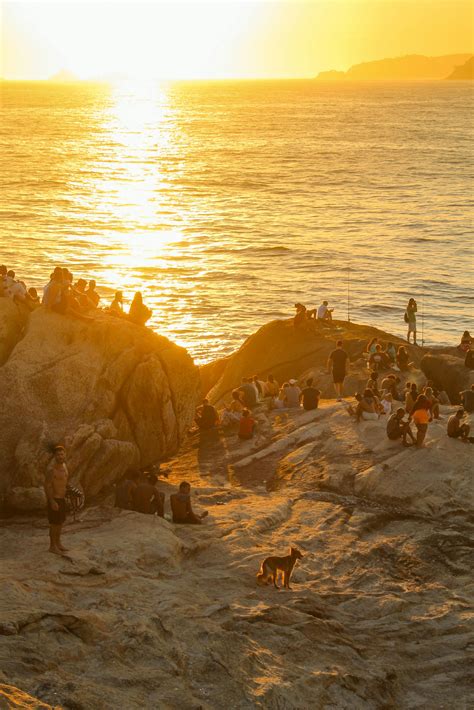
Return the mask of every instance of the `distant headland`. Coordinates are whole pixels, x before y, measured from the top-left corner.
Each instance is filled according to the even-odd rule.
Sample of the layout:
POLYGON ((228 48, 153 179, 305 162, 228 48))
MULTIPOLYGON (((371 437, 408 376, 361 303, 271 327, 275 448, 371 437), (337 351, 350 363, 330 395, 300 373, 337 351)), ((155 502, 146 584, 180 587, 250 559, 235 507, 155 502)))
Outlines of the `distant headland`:
POLYGON ((335 71, 335 70, 320 72, 315 79, 328 81, 339 80, 432 80, 455 79, 473 79, 474 59, 473 54, 454 54, 434 57, 428 57, 421 55, 409 55, 401 57, 382 59, 353 65, 346 71, 335 71))

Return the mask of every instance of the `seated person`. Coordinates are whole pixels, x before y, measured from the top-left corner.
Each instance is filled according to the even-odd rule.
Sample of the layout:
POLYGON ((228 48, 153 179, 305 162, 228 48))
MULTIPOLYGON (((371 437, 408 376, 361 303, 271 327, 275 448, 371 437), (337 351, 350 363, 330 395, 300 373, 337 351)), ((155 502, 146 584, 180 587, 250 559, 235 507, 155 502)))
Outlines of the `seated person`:
POLYGON ((356 417, 357 421, 360 421, 361 416, 361 412, 360 405, 362 399, 362 395, 358 393, 357 392, 354 396, 357 403, 355 406, 352 404, 348 404, 347 406, 347 410, 350 415, 356 417))
POLYGON ((316 309, 308 310, 304 305, 300 303, 295 304, 296 313, 294 317, 294 326, 297 327, 305 324, 308 320, 312 320, 316 318, 316 309))
POLYGON ((265 396, 273 397, 277 397, 279 393, 279 385, 272 374, 269 374, 265 383, 265 396))
POLYGON ((375 351, 370 355, 368 363, 369 367, 373 369, 371 370, 378 371, 386 368, 389 366, 389 362, 387 356, 382 350, 382 346, 377 343, 375 351))
POLYGON ((145 514, 156 514, 160 517, 164 517, 164 494, 156 489, 157 477, 155 474, 144 474, 141 478, 138 483, 132 491, 133 509, 137 512, 145 514))
POLYGON ((203 519, 208 515, 207 510, 200 514, 193 513, 190 494, 191 488, 190 484, 186 482, 182 482, 179 486, 178 493, 170 495, 170 502, 171 506, 173 523, 184 524, 201 524, 203 519))
POLYGON ((429 406, 430 415, 432 419, 440 419, 439 408, 439 400, 434 396, 433 389, 428 386, 424 388, 423 393, 428 400, 429 406))
POLYGON ((376 352, 376 348, 378 344, 378 339, 377 337, 373 337, 368 343, 366 348, 366 352, 369 356, 376 352))
POLYGON ((400 378, 394 375, 395 374, 390 374, 382 380, 381 387, 381 391, 389 393, 392 395, 392 399, 398 401, 402 401, 401 395, 398 390, 398 386, 400 383, 400 378))
POLYGON ((255 432, 256 426, 256 422, 251 416, 249 409, 244 409, 240 418, 238 435, 240 439, 249 439, 253 438, 255 432))
POLYGON ((252 379, 251 377, 251 382, 255 388, 256 389, 257 397, 257 401, 259 401, 265 397, 265 383, 259 379, 257 375, 255 375, 252 379))
POLYGON ((217 411, 213 406, 209 404, 209 401, 206 397, 198 408, 197 406, 195 421, 201 431, 211 430, 217 427, 219 423, 219 417, 217 411))
POLYGON ((375 370, 374 372, 371 372, 368 380, 366 386, 367 389, 370 389, 377 398, 380 398, 381 394, 378 388, 378 374, 375 370))
POLYGON ((397 353, 396 363, 400 371, 405 371, 409 369, 410 362, 409 361, 409 356, 405 346, 399 346, 397 353))
POLYGON ((392 342, 388 342, 387 345, 385 352, 390 364, 391 365, 396 363, 396 359, 397 351, 395 346, 392 342))
POLYGON ((313 410, 318 408, 319 400, 321 392, 318 388, 313 387, 313 378, 309 378, 306 382, 306 386, 301 392, 300 396, 300 400, 304 409, 308 411, 313 410))
POLYGON ((381 413, 387 415, 387 416, 391 415, 392 411, 393 402, 392 395, 385 391, 381 398, 380 403, 381 413))
POLYGON ((470 335, 469 331, 464 331, 459 346, 458 344, 458 349, 462 352, 466 352, 470 350, 472 342, 472 339, 470 335))
POLYGON ((100 296, 96 290, 96 280, 90 280, 88 286, 87 291, 86 289, 85 294, 92 306, 92 307, 97 308, 100 300, 100 296))
POLYGON ((285 398, 284 401, 284 406, 287 408, 298 408, 300 403, 300 397, 301 391, 297 384, 297 381, 294 379, 290 379, 284 393, 285 398))
POLYGON ((128 316, 131 321, 139 325, 144 325, 148 321, 152 314, 152 312, 149 308, 145 306, 143 302, 143 298, 141 292, 137 292, 134 297, 130 306, 129 312, 128 316))
POLYGON ((407 441, 407 436, 411 437, 412 443, 415 443, 415 438, 411 430, 409 422, 404 421, 405 411, 403 407, 399 407, 396 412, 391 415, 387 422, 386 431, 387 435, 390 440, 397 440, 401 438, 404 446, 408 446, 410 445, 407 441))
POLYGON ((461 402, 465 411, 469 413, 474 412, 474 383, 469 390, 465 390, 460 392, 461 402))
POLYGON ((459 438, 463 440, 469 440, 470 427, 466 422, 461 423, 465 414, 464 409, 458 409, 456 413, 454 414, 448 419, 447 430, 448 437, 453 438, 459 438))
POLYGON ((322 304, 318 307, 317 314, 317 319, 320 320, 332 320, 332 314, 334 309, 329 309, 328 306, 328 301, 324 300, 322 304))
POLYGON ((25 298, 25 303, 30 310, 34 310, 40 306, 40 300, 36 288, 32 287, 28 289, 25 298))
POLYGON ((243 403, 247 408, 251 409, 255 407, 257 403, 257 390, 250 378, 243 377, 241 384, 238 389, 241 394, 241 399, 243 403))
POLYGON ((465 359, 464 361, 464 365, 467 369, 472 370, 474 369, 474 351, 470 348, 466 353, 465 359))
POLYGON ((232 391, 232 399, 230 404, 225 406, 224 410, 221 417, 221 422, 223 426, 226 426, 234 424, 239 423, 242 412, 244 410, 244 406, 240 399, 240 392, 236 389, 232 391))
POLYGON ((123 312, 123 295, 122 291, 116 291, 114 297, 111 303, 109 309, 113 314, 122 317, 124 313, 123 312))
POLYGON ((289 386, 289 382, 284 382, 279 392, 278 397, 274 398, 273 402, 275 409, 284 409, 286 406, 286 390, 289 386))
POLYGON ((377 399, 371 389, 367 388, 364 391, 364 392, 358 407, 360 415, 359 417, 366 421, 374 420, 374 421, 378 420, 379 416, 378 412, 379 408, 377 399))
POLYGON ((126 473, 121 482, 116 485, 115 494, 115 507, 116 507, 126 510, 134 510, 134 499, 133 495, 138 483, 140 476, 138 471, 131 470, 126 473))

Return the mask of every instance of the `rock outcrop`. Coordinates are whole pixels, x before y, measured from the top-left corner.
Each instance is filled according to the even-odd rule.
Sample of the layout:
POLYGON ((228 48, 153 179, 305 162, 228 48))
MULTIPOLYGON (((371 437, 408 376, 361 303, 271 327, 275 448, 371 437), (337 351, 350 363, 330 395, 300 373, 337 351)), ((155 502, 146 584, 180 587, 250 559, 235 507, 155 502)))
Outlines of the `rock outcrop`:
POLYGON ((388 58, 355 64, 345 72, 323 71, 318 75, 317 80, 339 79, 352 80, 383 80, 387 81, 418 80, 441 80, 446 78, 455 67, 470 59, 471 54, 455 54, 431 57, 420 55, 408 55, 400 57, 388 58))
POLYGON ((428 379, 433 380, 437 388, 446 391, 452 404, 458 404, 460 401, 459 393, 463 390, 468 389, 474 382, 474 372, 464 366, 464 354, 457 356, 448 354, 436 353, 428 353, 422 359, 420 365, 422 370, 428 379))
POLYGON ((93 495, 122 475, 131 464, 147 465, 176 452, 192 421, 199 392, 198 370, 185 350, 149 330, 100 312, 92 321, 81 321, 38 309, 30 314, 21 332, 10 301, 0 298, 0 320, 3 330, 2 341, 7 358, 0 370, 0 395, 2 406, 0 417, 0 478, 1 492, 11 504, 30 509, 41 499, 45 468, 51 456, 47 446, 56 443, 65 443, 72 480, 81 484, 87 495, 93 495))
POLYGON ((472 56, 463 64, 455 67, 454 71, 446 78, 449 80, 474 80, 474 56, 472 56))
MULTIPOLYGON (((392 342, 397 346, 408 343, 376 328, 342 321, 333 321, 332 326, 313 321, 308 329, 294 327, 293 319, 270 322, 262 327, 245 341, 238 351, 222 362, 223 368, 216 371, 218 378, 209 392, 209 398, 217 404, 229 396, 233 388, 240 385, 242 377, 257 376, 264 378, 271 372, 280 382, 293 378, 305 378, 309 375, 315 377, 317 386, 321 389, 324 398, 334 395, 331 377, 327 375, 326 367, 328 356, 335 346, 337 340, 342 339, 351 361, 351 373, 346 382, 346 394, 354 394, 368 379, 367 360, 363 357, 369 340, 377 336, 381 342, 392 342)), ((408 346, 411 360, 418 366, 423 353, 423 349, 408 346)), ((205 382, 209 384, 211 371, 209 366, 205 366, 205 382)))
POLYGON ((47 524, 44 518, 10 519, 1 525, 0 681, 16 686, 51 707, 107 710, 155 708, 263 710, 321 708, 360 710, 467 707, 472 689, 472 661, 467 651, 472 640, 472 497, 471 446, 446 437, 446 417, 453 408, 442 408, 443 420, 430 424, 424 450, 407 449, 385 437, 385 420, 355 424, 342 403, 324 402, 321 410, 260 413, 268 421, 254 441, 240 442, 234 433, 209 441, 193 439, 171 463, 170 481, 159 484, 167 498, 165 512, 169 519, 168 495, 185 475, 193 484, 193 507, 210 511, 203 526, 179 526, 158 518, 104 506, 88 508, 65 526, 63 539, 70 552, 62 558, 47 553, 47 524), (264 556, 287 553, 290 544, 302 550, 289 591, 257 586, 255 575, 264 556))

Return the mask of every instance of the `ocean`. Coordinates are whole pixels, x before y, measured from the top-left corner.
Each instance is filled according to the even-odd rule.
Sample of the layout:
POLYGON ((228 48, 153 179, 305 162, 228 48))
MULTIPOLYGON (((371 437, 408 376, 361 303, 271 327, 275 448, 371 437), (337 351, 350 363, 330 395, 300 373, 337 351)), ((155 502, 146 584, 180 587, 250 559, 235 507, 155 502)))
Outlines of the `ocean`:
POLYGON ((312 308, 327 298, 337 318, 375 325, 403 337, 405 330, 403 315, 409 296, 418 299, 419 331, 427 345, 458 343, 461 332, 472 325, 474 296, 471 288, 473 260, 472 234, 473 88, 468 82, 347 83, 296 81, 182 82, 167 84, 55 84, 47 82, 4 82, 0 83, 1 213, 0 259, 30 286, 43 286, 55 265, 69 266, 75 277, 95 278, 105 306, 117 288, 124 290, 127 303, 138 289, 153 312, 150 326, 188 349, 199 363, 234 352, 248 335, 271 319, 289 317, 297 300, 312 308))

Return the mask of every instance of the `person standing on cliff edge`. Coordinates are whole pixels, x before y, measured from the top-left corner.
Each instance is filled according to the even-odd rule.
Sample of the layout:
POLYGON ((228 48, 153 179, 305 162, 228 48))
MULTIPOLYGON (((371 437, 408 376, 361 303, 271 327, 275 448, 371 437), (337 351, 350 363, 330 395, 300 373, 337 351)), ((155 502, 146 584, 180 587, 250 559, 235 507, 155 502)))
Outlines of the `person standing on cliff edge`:
POLYGON ((340 339, 336 344, 336 349, 331 352, 329 356, 327 365, 328 373, 332 373, 334 386, 337 398, 337 401, 341 401, 342 397, 344 379, 347 373, 347 364, 349 357, 347 353, 343 348, 343 343, 340 339))
POLYGON ((66 463, 66 453, 63 446, 54 446, 54 457, 47 470, 45 480, 44 488, 47 498, 47 511, 49 526, 49 531, 50 543, 49 552, 60 555, 68 550, 61 544, 61 537, 62 527, 66 518, 66 491, 69 475, 66 463))
POLYGON ((410 342, 410 333, 413 333, 413 344, 417 346, 417 329, 416 322, 417 304, 414 298, 410 298, 406 309, 404 318, 406 323, 408 324, 407 341, 410 342))

